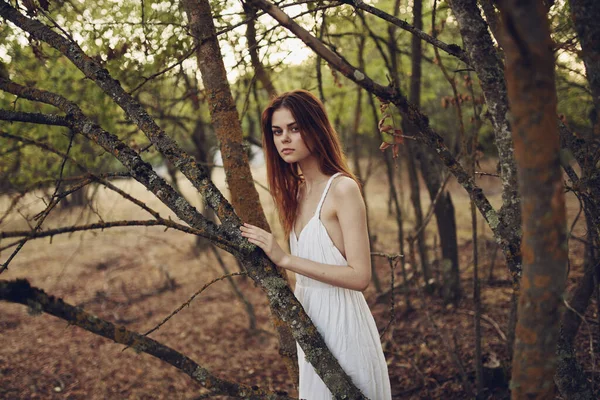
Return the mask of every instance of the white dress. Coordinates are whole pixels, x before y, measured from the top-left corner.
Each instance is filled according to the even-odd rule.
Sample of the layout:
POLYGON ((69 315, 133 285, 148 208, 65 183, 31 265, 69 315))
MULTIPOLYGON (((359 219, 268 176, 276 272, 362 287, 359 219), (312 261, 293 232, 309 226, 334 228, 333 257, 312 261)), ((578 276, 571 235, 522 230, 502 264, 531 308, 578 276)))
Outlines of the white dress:
MULTIPOLYGON (((391 392, 387 366, 376 325, 362 292, 334 286, 297 274, 295 294, 323 338, 325 342, 344 370, 366 397, 372 400, 391 400, 391 392)), ((293 228, 290 237, 290 254, 317 262, 336 265, 348 265, 347 261, 333 243, 320 219, 320 212, 329 188, 335 176, 341 173, 335 173, 328 181, 314 215, 297 237, 293 228)), ((299 369, 299 399, 316 400, 334 399, 329 390, 306 359, 301 348, 297 344, 299 369)))

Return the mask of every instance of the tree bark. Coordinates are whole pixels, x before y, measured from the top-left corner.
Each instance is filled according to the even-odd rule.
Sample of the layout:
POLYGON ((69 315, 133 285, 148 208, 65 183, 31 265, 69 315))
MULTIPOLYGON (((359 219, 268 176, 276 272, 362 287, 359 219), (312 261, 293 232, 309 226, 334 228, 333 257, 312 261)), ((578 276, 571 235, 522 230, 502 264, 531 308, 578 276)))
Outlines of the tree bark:
MULTIPOLYGON (((198 47, 197 54, 197 60, 205 90, 213 126, 219 142, 228 185, 230 190, 232 203, 236 211, 242 220, 269 231, 269 226, 263 211, 250 169, 247 155, 243 146, 243 134, 236 106, 231 93, 212 17, 212 11, 208 0, 183 0, 182 4, 187 14, 191 29, 198 47)), ((273 314, 273 322, 279 335, 280 351, 293 382, 297 385, 298 381, 298 367, 295 341, 289 328, 273 314)), ((277 268, 280 275, 286 279, 287 275, 283 269, 277 268)))
MULTIPOLYGON (((415 225, 417 228, 423 225, 423 214, 421 205, 419 180, 416 165, 416 144, 409 140, 406 144, 408 150, 407 161, 409 180, 411 192, 411 201, 415 214, 415 225)), ((411 39, 411 73, 409 95, 409 101, 419 107, 420 103, 422 67, 422 46, 421 39, 414 34, 411 39)), ((425 230, 421 229, 417 235, 417 243, 425 285, 429 286, 431 275, 425 240, 425 230)), ((422 15, 422 0, 414 0, 413 5, 413 26, 417 29, 422 30, 423 26, 422 15)), ((415 135, 414 128, 409 124, 404 124, 407 134, 415 135)))
POLYGON ((501 3, 502 18, 506 35, 503 42, 506 55, 506 73, 509 101, 514 118, 513 133, 516 159, 519 167, 519 187, 522 198, 523 240, 522 245, 523 263, 512 371, 512 399, 546 399, 554 396, 554 385, 553 378, 556 366, 556 347, 559 330, 559 320, 565 283, 567 255, 565 205, 559 157, 559 140, 556 119, 556 94, 554 74, 554 61, 547 17, 542 2, 533 0, 524 1, 508 0, 501 3))

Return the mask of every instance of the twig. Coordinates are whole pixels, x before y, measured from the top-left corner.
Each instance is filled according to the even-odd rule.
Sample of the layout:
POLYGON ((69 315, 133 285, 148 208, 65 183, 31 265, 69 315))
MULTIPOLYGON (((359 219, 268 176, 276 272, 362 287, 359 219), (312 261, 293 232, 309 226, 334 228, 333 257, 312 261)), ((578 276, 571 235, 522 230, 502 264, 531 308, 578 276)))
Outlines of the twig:
POLYGON ((369 253, 373 256, 375 256, 386 257, 384 258, 395 260, 395 259, 400 257, 404 257, 404 255, 398 253, 394 254, 392 253, 376 252, 373 252, 369 253))
MULTIPOLYGON (((43 223, 54 207, 64 198, 68 195, 80 189, 89 183, 89 180, 83 182, 78 185, 76 185, 69 191, 59 193, 60 188, 62 181, 62 177, 66 161, 70 158, 68 154, 71 148, 74 136, 72 132, 67 152, 64 156, 55 190, 51 197, 51 201, 45 209, 34 218, 39 220, 31 232, 34 235, 39 232, 43 223)), ((0 267, 0 274, 6 270, 7 270, 9 265, 28 241, 30 237, 26 237, 18 242, 16 248, 8 258, 0 267)))
POLYGON ((464 50, 457 45, 453 44, 448 45, 436 38, 429 35, 421 30, 417 29, 413 26, 404 21, 382 11, 362 1, 352 0, 344 0, 343 3, 346 3, 354 7, 365 11, 399 27, 404 30, 408 31, 434 46, 434 48, 438 48, 451 55, 456 57, 468 65, 471 63, 468 57, 464 50))
POLYGON ((485 172, 475 171, 475 175, 485 176, 500 177, 498 174, 489 173, 485 172))
MULTIPOLYGON (((497 322, 487 315, 485 314, 481 314, 481 319, 485 320, 487 322, 495 329, 497 333, 500 338, 501 339, 506 342, 507 338, 505 334, 497 322)), ((469 310, 457 309, 457 313, 468 314, 466 315, 474 316, 475 312, 469 310)))
MULTIPOLYGON (((150 330, 143 334, 144 337, 157 330, 163 325, 170 319, 179 312, 185 307, 189 307, 190 303, 199 295, 206 289, 213 284, 224 279, 228 279, 234 276, 246 275, 248 272, 236 272, 232 273, 229 273, 214 279, 206 284, 199 290, 190 297, 186 302, 181 305, 174 311, 170 315, 163 319, 160 323, 150 330)), ((128 348, 126 347, 123 351, 128 348)))
MULTIPOLYGON (((189 227, 164 218, 154 220, 129 220, 105 222, 98 222, 90 224, 77 226, 63 227, 41 231, 12 231, 4 232, 0 231, 0 239, 16 237, 24 237, 26 241, 35 238, 41 238, 60 234, 92 230, 102 230, 115 227, 142 226, 163 226, 199 236, 206 237, 205 233, 201 230, 189 227)), ((5 248, 0 249, 4 250, 5 248)))
POLYGON ((421 226, 416 229, 415 233, 411 237, 416 238, 421 231, 426 228, 431 218, 434 213, 435 206, 444 190, 447 183, 451 175, 447 173, 440 187, 433 200, 430 204, 428 210, 421 226))

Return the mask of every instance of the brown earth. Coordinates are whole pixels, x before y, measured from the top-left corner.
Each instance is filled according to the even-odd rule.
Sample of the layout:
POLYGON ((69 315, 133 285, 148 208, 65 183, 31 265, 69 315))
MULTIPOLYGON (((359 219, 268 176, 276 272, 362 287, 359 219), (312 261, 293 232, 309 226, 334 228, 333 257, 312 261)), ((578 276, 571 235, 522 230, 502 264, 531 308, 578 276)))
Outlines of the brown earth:
MULTIPOLYGON (((88 232, 32 241, 26 244, 2 279, 26 278, 35 286, 108 320, 139 332, 145 332, 157 324, 207 282, 224 274, 211 252, 194 255, 195 238, 182 233, 155 228, 117 228, 99 232, 88 232)), ((146 354, 140 354, 47 315, 32 316, 22 305, 0 303, 0 399, 182 399, 205 398, 206 390, 172 367, 146 354)), ((395 268, 394 320, 382 337, 395 399, 466 399, 457 365, 450 354, 456 352, 472 385, 474 378, 473 356, 474 350, 472 283, 473 260, 468 197, 455 181, 448 186, 453 194, 459 228, 463 298, 458 307, 446 306, 435 295, 426 297, 423 304, 417 285, 418 276, 409 265, 409 280, 407 293, 399 267, 395 268), (413 309, 408 311, 405 292, 413 309)), ((218 376, 248 384, 295 394, 277 350, 277 343, 269 318, 266 297, 248 278, 236 277, 236 282, 253 305, 257 316, 259 332, 249 332, 246 310, 225 280, 215 284, 150 336, 189 356, 218 376)), ((495 247, 484 221, 479 216, 480 275, 482 282, 483 311, 487 318, 482 323, 483 351, 487 364, 493 365, 508 359, 503 336, 507 330, 511 288, 501 254, 497 253, 492 282, 487 279, 495 247)), ((44 226, 49 227, 96 221, 99 214, 104 221, 145 218, 147 214, 102 187, 96 194, 93 208, 63 210, 54 214, 44 226)), ((387 186, 383 169, 379 166, 366 188, 372 234, 378 236, 373 251, 398 252, 394 216, 388 215, 387 186)), ((590 327, 594 351, 598 348, 598 316, 595 303, 589 309, 578 337, 579 355, 589 376, 595 374, 590 355, 590 327)), ((390 321, 392 297, 378 295, 372 284, 365 293, 381 333, 390 321)), ((582 244, 571 239, 569 286, 573 285, 582 274, 582 244)), ((120 181, 119 185, 165 215, 170 213, 134 181, 120 181)), ((485 177, 478 180, 495 206, 499 205, 500 185, 496 178, 485 177)), ((391 288, 391 268, 385 260, 376 257, 376 268, 384 292, 391 288)), ((20 213, 29 216, 43 207, 38 195, 27 196, 20 204, 20 213)), ((507 390, 501 379, 496 379, 485 394, 487 398, 507 399, 507 390)), ((0 227, 3 232, 27 228, 19 213, 13 213, 0 227)), ((268 193, 258 188, 271 226, 279 227, 268 193)), ((409 219, 405 225, 413 230, 407 186, 402 184, 402 206, 409 219)), ((578 201, 567 193, 569 227, 579 210, 578 201)), ((434 235, 435 219, 428 228, 431 259, 439 256, 434 235)), ((583 237, 586 228, 580 218, 574 229, 574 236, 583 237)), ((198 196, 182 182, 185 196, 198 202, 198 196)), ((230 269, 237 270, 237 265, 230 255, 222 254, 230 269)), ((224 188, 223 171, 216 171, 214 181, 224 188)), ((264 169, 257 169, 254 176, 264 184, 264 169)), ((0 213, 7 208, 8 198, 0 198, 0 213)), ((4 262, 12 250, 0 253, 0 261, 4 262)), ((399 168, 401 183, 407 175, 399 168)), ((426 208, 429 202, 423 191, 423 202, 426 208)), ((485 170, 493 171, 493 164, 487 163, 485 170)))

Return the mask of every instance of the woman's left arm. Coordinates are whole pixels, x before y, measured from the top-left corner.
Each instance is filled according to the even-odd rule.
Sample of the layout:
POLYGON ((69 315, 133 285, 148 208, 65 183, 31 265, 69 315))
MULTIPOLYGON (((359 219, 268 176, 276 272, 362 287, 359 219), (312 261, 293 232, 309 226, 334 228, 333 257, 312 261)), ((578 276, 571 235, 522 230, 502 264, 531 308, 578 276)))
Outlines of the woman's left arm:
POLYGON ((349 178, 338 178, 339 182, 332 186, 330 194, 333 198, 331 199, 336 206, 336 213, 341 228, 348 265, 344 266, 320 263, 285 253, 277 243, 272 234, 252 225, 246 224, 241 228, 243 236, 263 249, 268 257, 277 265, 294 272, 332 285, 359 291, 365 290, 371 279, 371 263, 365 205, 357 183, 349 178))

